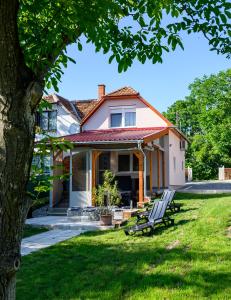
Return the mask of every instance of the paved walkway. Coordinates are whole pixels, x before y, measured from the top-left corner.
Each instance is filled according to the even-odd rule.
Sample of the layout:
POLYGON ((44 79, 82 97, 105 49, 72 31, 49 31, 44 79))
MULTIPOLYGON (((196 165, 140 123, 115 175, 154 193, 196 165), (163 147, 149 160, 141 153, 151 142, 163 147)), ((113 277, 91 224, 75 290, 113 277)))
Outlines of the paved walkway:
POLYGON ((57 216, 47 216, 43 217, 40 217, 28 219, 26 220, 26 224, 27 224, 38 227, 45 227, 51 229, 75 230, 82 230, 86 231, 86 230, 90 231, 95 230, 104 230, 109 228, 111 227, 105 226, 101 226, 99 221, 91 221, 85 220, 79 221, 81 220, 77 217, 57 216))
POLYGON ((113 227, 111 226, 101 226, 99 221, 79 221, 76 217, 56 216, 47 216, 45 217, 40 217, 27 219, 25 223, 35 227, 45 227, 52 230, 43 233, 34 235, 29 237, 22 240, 21 249, 21 253, 23 256, 47 247, 79 235, 84 232, 88 231, 103 230, 108 229, 113 227))
POLYGON ((217 181, 208 181, 192 182, 186 183, 185 186, 181 187, 178 191, 186 192, 191 193, 203 193, 208 194, 215 193, 213 194, 220 193, 231 193, 231 180, 223 181, 215 180, 217 181))
POLYGON ((66 240, 79 235, 85 231, 81 230, 66 230, 54 229, 56 230, 51 230, 43 233, 34 235, 23 239, 22 241, 21 248, 21 255, 24 256, 41 249, 46 248, 55 244, 66 240))

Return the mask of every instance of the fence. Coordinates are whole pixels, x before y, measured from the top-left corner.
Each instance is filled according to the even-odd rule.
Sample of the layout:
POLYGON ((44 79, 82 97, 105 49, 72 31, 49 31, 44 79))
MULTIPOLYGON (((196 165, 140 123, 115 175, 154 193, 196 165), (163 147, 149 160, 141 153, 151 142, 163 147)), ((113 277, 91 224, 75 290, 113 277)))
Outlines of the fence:
POLYGON ((223 167, 219 168, 219 175, 218 173, 219 180, 231 180, 231 168, 228 168, 223 167))
POLYGON ((189 167, 185 169, 185 178, 186 182, 191 182, 192 180, 192 168, 189 168, 189 167))

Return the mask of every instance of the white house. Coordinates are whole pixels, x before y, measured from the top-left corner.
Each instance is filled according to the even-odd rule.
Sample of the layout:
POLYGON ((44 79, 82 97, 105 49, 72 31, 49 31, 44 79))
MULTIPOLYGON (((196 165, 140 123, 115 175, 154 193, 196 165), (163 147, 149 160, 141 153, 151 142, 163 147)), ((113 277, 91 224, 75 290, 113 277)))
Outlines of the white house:
MULTIPOLYGON (((152 192, 166 188, 180 186, 185 183, 185 153, 186 137, 170 122, 138 93, 133 88, 125 87, 110 93, 106 94, 104 85, 99 85, 98 100, 91 100, 91 106, 86 114, 81 115, 80 132, 68 132, 63 138, 71 142, 74 147, 69 153, 57 152, 53 154, 53 165, 63 162, 65 168, 64 172, 71 174, 68 181, 54 180, 50 201, 50 207, 62 206, 62 202, 66 207, 79 206, 95 206, 92 194, 94 187, 102 182, 102 174, 107 168, 113 171, 117 179, 119 188, 124 199, 131 199, 141 207, 149 198, 152 192)), ((78 113, 78 105, 69 101, 70 108, 64 107, 68 110, 72 119, 69 123, 69 127, 74 119, 73 115, 76 107, 76 121, 78 113)), ((55 176, 59 171, 54 171, 55 176)))

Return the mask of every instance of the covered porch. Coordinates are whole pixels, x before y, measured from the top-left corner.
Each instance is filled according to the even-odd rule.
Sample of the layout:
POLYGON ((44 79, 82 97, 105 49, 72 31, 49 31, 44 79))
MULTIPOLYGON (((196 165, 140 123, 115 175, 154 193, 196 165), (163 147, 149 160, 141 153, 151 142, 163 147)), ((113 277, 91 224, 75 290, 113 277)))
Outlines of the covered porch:
MULTIPOLYGON (((64 137, 74 143, 74 148, 67 153, 58 152, 52 156, 53 166, 62 162, 64 166, 62 172, 70 175, 67 180, 58 179, 54 180, 50 200, 50 207, 78 207, 95 206, 95 200, 93 194, 94 188, 101 184, 103 179, 103 174, 105 170, 111 170, 115 175, 121 197, 121 206, 128 206, 132 203, 133 207, 142 207, 150 198, 153 192, 156 192, 168 187, 168 132, 165 128, 150 129, 105 130, 86 132, 64 137)), ((59 175, 62 170, 53 168, 53 175, 59 175)))

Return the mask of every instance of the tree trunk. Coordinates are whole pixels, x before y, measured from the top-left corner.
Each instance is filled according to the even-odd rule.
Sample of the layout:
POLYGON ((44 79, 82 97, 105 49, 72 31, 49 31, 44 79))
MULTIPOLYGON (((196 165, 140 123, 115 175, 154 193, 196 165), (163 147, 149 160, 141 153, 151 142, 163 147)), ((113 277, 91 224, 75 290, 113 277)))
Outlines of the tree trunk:
POLYGON ((18 39, 17 22, 18 0, 0 0, 0 56, 1 60, 0 67, 0 300, 11 300, 15 299, 15 275, 20 266, 20 247, 23 228, 28 208, 29 207, 25 192, 30 170, 33 151, 34 129, 34 113, 38 103, 42 95, 42 85, 36 81, 34 74, 26 67, 20 45, 18 39))

